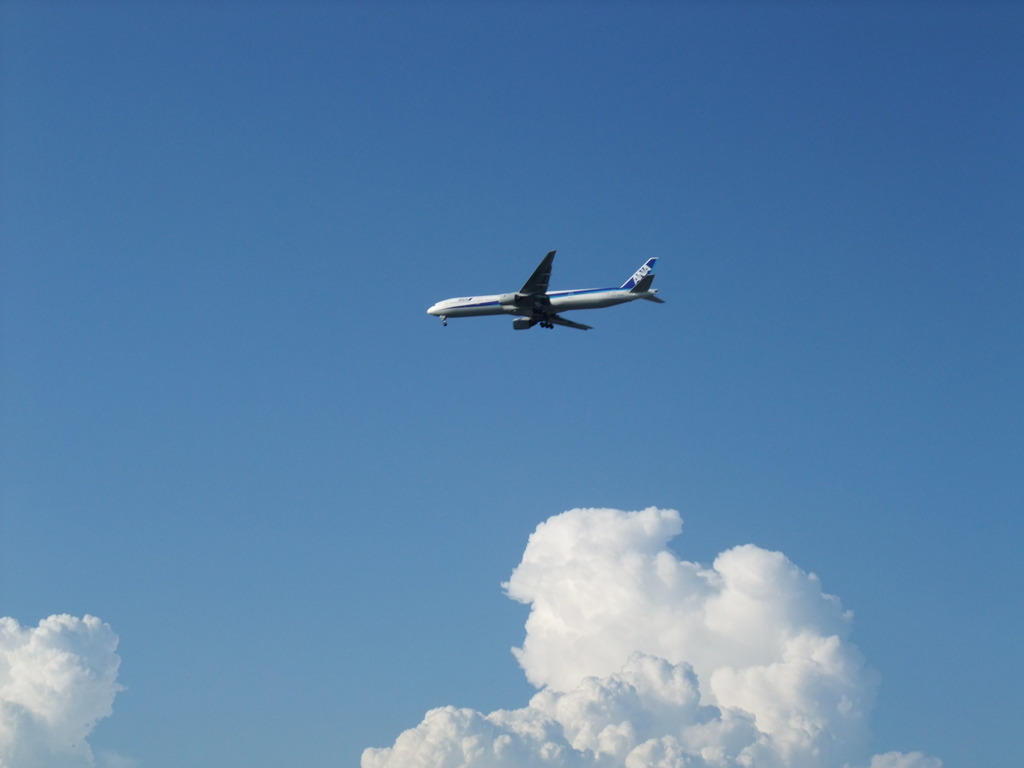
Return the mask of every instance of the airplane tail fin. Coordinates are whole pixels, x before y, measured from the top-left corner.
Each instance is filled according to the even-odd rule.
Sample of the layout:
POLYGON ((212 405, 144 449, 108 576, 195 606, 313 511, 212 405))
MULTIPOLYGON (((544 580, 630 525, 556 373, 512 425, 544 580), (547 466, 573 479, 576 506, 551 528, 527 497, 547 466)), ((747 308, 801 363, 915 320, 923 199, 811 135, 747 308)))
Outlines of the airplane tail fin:
POLYGON ((665 303, 664 300, 656 296, 657 290, 651 288, 655 274, 649 273, 640 280, 630 291, 632 293, 645 294, 641 298, 657 303, 665 303))
POLYGON ((639 282, 651 272, 658 257, 654 257, 647 260, 619 289, 634 290, 639 282))

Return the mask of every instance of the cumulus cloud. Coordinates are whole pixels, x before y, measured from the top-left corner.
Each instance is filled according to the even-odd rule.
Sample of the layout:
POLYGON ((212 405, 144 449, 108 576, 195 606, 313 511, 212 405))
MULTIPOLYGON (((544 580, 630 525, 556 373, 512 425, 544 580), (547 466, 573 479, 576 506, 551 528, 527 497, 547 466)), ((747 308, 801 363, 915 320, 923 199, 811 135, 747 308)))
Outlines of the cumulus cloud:
POLYGON ((80 618, 67 615, 55 615, 41 621, 37 627, 23 627, 13 618, 0 617, 0 768, 75 768, 94 765, 95 761, 86 739, 97 722, 111 714, 113 700, 120 687, 116 681, 120 660, 115 651, 118 640, 110 626, 91 616, 80 618))
POLYGON ((566 766, 594 768, 850 768, 941 768, 941 761, 917 753, 868 756, 868 719, 878 680, 849 638, 853 617, 835 597, 824 592, 817 577, 800 569, 782 554, 746 544, 721 553, 710 567, 681 560, 666 547, 683 525, 676 511, 651 508, 637 512, 577 508, 538 525, 505 588, 509 597, 531 606, 523 645, 513 650, 529 681, 540 689, 523 709, 486 714, 448 706, 429 711, 420 725, 401 734, 392 748, 364 750, 362 768, 524 768, 528 766, 566 766))
POLYGON ((941 768, 943 762, 935 758, 929 758, 919 752, 915 752, 907 754, 896 752, 892 752, 882 755, 877 755, 872 758, 870 768, 941 768))

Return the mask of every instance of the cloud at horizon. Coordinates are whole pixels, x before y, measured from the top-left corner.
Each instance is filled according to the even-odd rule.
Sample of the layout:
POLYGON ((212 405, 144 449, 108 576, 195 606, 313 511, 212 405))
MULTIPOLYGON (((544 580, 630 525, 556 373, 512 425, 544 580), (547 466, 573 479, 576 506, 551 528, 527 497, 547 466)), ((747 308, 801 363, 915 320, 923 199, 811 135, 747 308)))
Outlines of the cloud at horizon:
POLYGON ((879 679, 850 639, 853 618, 836 597, 824 592, 817 576, 802 570, 783 555, 747 544, 721 552, 710 567, 679 559, 666 545, 683 530, 677 511, 649 508, 635 513, 609 509, 573 509, 539 524, 505 587, 508 597, 530 606, 524 642, 512 650, 531 684, 540 689, 524 708, 485 714, 448 705, 429 711, 418 726, 402 733, 392 747, 364 750, 361 768, 515 768, 538 765, 614 768, 701 768, 743 766, 762 768, 940 768, 941 761, 916 752, 870 755, 869 718, 879 679))
POLYGON ((76 768, 96 765, 96 761, 87 739, 97 722, 111 714, 113 701, 121 686, 116 682, 120 661, 116 651, 118 638, 109 625, 92 616, 53 615, 39 622, 38 627, 24 627, 11 617, 0 617, 0 768, 76 768))

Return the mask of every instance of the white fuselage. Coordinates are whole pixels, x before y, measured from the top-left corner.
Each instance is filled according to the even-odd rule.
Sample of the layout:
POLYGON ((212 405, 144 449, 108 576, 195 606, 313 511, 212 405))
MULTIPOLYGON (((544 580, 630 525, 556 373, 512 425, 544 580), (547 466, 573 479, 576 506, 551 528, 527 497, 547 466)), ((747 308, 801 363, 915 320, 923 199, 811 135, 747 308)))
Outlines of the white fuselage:
MULTIPOLYGON (((546 294, 550 304, 546 309, 553 313, 570 310, 602 308, 649 297, 657 293, 656 289, 639 292, 616 288, 553 291, 546 294)), ((455 298, 444 300, 433 305, 426 311, 431 315, 445 317, 462 317, 506 314, 527 316, 532 313, 528 309, 508 301, 503 301, 509 294, 455 298)))

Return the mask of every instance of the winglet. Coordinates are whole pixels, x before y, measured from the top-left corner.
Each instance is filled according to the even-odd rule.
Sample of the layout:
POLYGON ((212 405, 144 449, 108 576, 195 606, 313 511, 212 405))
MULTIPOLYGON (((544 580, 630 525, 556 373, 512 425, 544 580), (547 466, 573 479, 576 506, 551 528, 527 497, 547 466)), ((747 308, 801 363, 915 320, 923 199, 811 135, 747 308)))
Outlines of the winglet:
POLYGON ((654 264, 657 260, 657 256, 649 259, 634 273, 632 277, 619 288, 631 290, 635 288, 640 280, 647 276, 653 269, 654 264))

